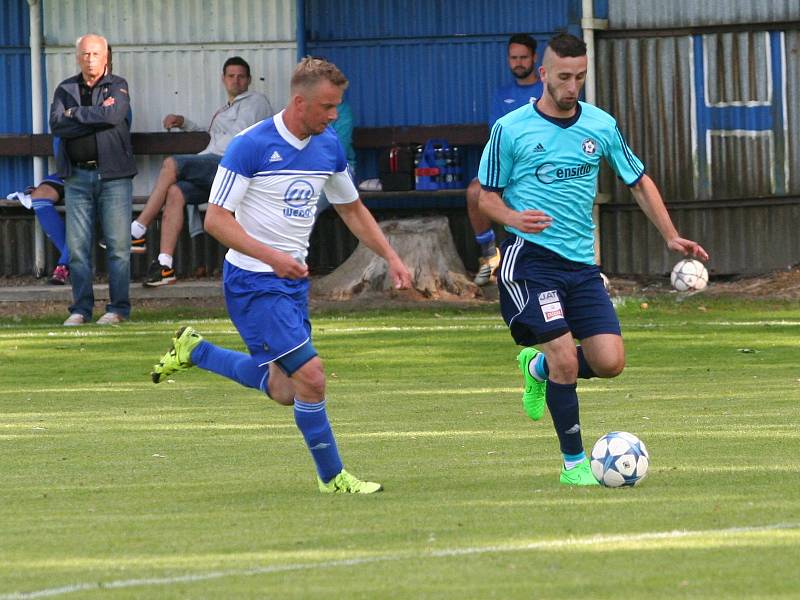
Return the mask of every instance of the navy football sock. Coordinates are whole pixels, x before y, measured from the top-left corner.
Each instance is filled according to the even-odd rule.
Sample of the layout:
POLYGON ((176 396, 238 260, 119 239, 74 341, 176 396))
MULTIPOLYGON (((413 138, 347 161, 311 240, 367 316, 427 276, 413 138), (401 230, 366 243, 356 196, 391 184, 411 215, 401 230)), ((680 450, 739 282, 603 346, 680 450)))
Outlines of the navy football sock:
POLYGON ((294 411, 295 421, 305 440, 308 448, 314 461, 319 478, 326 483, 338 474, 343 467, 334 436, 326 412, 326 400, 316 403, 307 403, 294 398, 294 411))
POLYGON ((597 376, 592 369, 585 358, 583 348, 579 345, 577 348, 578 370, 578 377, 582 379, 588 379, 593 378, 597 376))
POLYGON ((552 418, 555 429, 559 439, 561 452, 566 455, 577 455, 584 451, 580 430, 579 405, 576 389, 578 384, 558 384, 549 379, 546 390, 546 402, 552 418))
POLYGON ((204 340, 192 352, 191 359, 193 364, 201 368, 224 376, 246 387, 257 389, 266 393, 267 389, 269 369, 268 365, 259 366, 258 361, 248 354, 216 346, 204 340))

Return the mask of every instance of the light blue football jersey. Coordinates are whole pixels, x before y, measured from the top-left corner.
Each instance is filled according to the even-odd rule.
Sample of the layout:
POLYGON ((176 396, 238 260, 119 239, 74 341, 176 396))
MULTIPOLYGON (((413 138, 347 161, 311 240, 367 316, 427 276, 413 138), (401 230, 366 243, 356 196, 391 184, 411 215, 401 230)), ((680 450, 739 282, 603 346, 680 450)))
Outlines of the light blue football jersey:
POLYGON ((553 218, 552 224, 540 233, 524 233, 507 226, 507 231, 550 250, 567 259, 586 264, 594 264, 594 226, 592 214, 601 156, 606 160, 623 182, 630 186, 636 185, 644 174, 644 166, 627 145, 612 116, 592 105, 579 101, 575 117, 568 120, 554 119, 543 114, 532 104, 521 107, 498 120, 492 129, 489 141, 483 151, 478 174, 480 183, 485 189, 498 192, 509 207, 518 211, 529 209, 541 210, 553 218))

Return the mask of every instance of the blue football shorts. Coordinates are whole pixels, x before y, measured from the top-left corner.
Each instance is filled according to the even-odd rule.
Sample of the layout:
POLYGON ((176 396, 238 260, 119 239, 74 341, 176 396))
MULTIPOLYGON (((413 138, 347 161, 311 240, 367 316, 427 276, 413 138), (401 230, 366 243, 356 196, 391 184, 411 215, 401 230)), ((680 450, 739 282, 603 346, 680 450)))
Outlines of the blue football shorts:
POLYGON ((550 341, 568 332, 578 340, 600 334, 621 334, 620 324, 601 277, 599 267, 568 260, 546 248, 510 234, 501 245, 501 262, 497 272, 501 313, 516 343, 523 346, 529 346, 550 341))
POLYGON ((273 273, 254 272, 238 268, 225 260, 223 267, 223 285, 226 304, 231 319, 245 343, 251 356, 262 365, 275 362, 289 377, 318 353, 311 343, 311 324, 308 317, 308 297, 309 283, 307 279, 288 279, 279 277, 273 273))

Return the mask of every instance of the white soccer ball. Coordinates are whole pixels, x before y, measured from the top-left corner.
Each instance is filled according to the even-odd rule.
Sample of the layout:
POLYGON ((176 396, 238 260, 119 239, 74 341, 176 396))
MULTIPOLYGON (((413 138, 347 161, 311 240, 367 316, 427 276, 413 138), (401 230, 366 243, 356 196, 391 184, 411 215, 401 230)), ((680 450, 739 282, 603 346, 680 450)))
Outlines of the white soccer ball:
POLYGON ((691 259, 683 259, 676 264, 672 270, 670 278, 672 286, 678 291, 682 292, 689 291, 698 291, 703 289, 707 286, 708 280, 708 271, 701 261, 691 259))
POLYGON ((637 484, 646 476, 649 465, 649 455, 643 442, 635 435, 625 432, 612 432, 603 436, 594 444, 591 454, 591 468, 593 474, 600 484, 606 487, 629 487, 637 484))

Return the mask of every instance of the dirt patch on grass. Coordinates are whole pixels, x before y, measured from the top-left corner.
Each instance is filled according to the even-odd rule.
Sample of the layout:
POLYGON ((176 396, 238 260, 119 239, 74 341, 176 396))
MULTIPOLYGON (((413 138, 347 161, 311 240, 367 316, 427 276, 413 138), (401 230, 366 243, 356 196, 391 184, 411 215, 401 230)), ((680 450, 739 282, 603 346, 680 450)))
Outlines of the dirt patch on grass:
MULTIPOLYGON (((756 276, 738 278, 726 281, 711 281, 703 295, 714 297, 740 297, 744 299, 800 300, 800 264, 790 268, 756 276)), ((424 304, 433 308, 440 306, 479 306, 495 303, 497 298, 496 289, 486 288, 484 297, 460 300, 456 297, 445 300, 434 301, 412 291, 393 292, 386 294, 370 294, 344 301, 334 301, 314 294, 312 284, 311 310, 377 310, 420 306, 424 304)), ((219 295, 209 297, 134 299, 134 314, 142 315, 150 311, 173 309, 182 313, 204 315, 215 312, 224 313, 224 301, 219 295)), ((47 301, 29 301, 25 302, 0 302, 0 318, 9 319, 24 317, 35 318, 67 316, 67 303, 47 301)), ((666 278, 610 278, 611 293, 618 296, 636 296, 651 297, 673 292, 666 278)), ((12 278, 1 280, 0 285, 9 286, 40 285, 41 281, 30 278, 12 278)), ((104 306, 99 302, 94 311, 98 316, 104 312, 104 306)))

